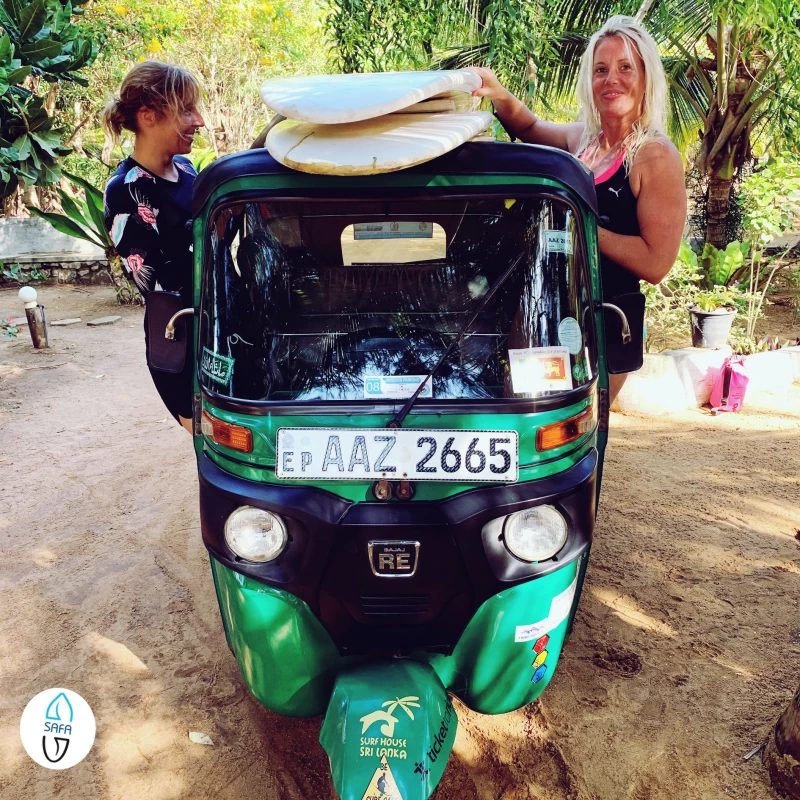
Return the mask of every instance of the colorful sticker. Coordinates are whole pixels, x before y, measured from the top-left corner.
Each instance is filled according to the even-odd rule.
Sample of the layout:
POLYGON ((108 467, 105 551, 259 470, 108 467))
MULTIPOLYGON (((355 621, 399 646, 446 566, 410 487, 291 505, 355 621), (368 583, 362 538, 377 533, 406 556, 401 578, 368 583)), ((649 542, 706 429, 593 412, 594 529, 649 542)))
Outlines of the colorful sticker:
POLYGON ((532 678, 532 683, 537 683, 542 680, 547 670, 547 665, 542 665, 537 669, 532 678))
POLYGON ((546 245, 546 253, 561 253, 569 255, 573 253, 572 237, 571 233, 563 230, 555 230, 549 229, 545 231, 546 245))
POLYGON ((550 640, 550 636, 546 634, 537 640, 533 647, 533 651, 538 654, 539 653, 546 648, 550 640))
MULTIPOLYGON (((364 376, 364 399, 390 399, 407 398, 412 395, 427 376, 419 375, 407 375, 403 376, 364 376)), ((419 396, 423 398, 432 398, 432 387, 430 379, 426 384, 419 396)))
MULTIPOLYGON (((531 625, 523 626, 516 626, 515 633, 515 642, 525 642, 540 638, 545 639, 544 635, 556 628, 569 616, 577 588, 577 575, 569 587, 554 597, 551 602, 550 612, 547 618, 531 625)), ((543 649, 549 641, 549 637, 542 646, 543 649)))
POLYGON ((565 317, 560 322, 558 328, 559 345, 566 347, 571 355, 576 355, 581 352, 583 344, 583 336, 579 324, 575 318, 571 317, 565 317))
POLYGON ((537 639, 548 631, 552 629, 549 625, 549 617, 534 624, 525 626, 516 626, 515 635, 515 642, 525 642, 537 639))
POLYGON ((517 394, 529 393, 538 395, 547 391, 565 391, 573 388, 572 375, 569 366, 569 352, 566 346, 529 348, 509 350, 509 357, 513 392, 517 394))
POLYGON ((362 800, 403 800, 385 755, 381 757, 380 766, 376 768, 375 772, 363 796, 362 800))
POLYGON ((211 351, 208 348, 204 347, 202 352, 201 371, 210 379, 225 386, 229 385, 231 379, 234 363, 234 359, 211 351))
POLYGON ((532 665, 533 669, 537 669, 544 664, 548 655, 548 650, 543 650, 537 656, 532 665))

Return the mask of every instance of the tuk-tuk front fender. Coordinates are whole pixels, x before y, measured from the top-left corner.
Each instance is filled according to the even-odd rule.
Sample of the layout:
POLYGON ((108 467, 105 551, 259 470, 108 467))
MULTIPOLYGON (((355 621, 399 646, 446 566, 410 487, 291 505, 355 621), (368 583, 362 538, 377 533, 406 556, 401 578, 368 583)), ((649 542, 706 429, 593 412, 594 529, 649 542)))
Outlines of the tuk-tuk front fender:
POLYGON ((320 742, 328 754, 335 788, 341 800, 427 800, 436 788, 443 773, 455 738, 457 723, 456 713, 436 672, 427 663, 398 659, 358 666, 344 672, 337 677, 320 736, 320 742))

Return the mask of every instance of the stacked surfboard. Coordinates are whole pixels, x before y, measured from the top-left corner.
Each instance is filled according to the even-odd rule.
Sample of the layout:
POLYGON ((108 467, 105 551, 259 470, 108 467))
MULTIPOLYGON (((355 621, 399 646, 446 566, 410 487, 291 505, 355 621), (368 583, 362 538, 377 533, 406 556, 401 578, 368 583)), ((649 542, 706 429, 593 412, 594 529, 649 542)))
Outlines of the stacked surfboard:
POLYGON ((266 106, 285 119, 272 126, 267 135, 265 146, 276 160, 292 169, 315 174, 344 175, 379 174, 403 169, 438 157, 484 132, 492 122, 491 113, 473 110, 475 103, 471 93, 481 87, 481 77, 469 70, 419 72, 368 73, 273 79, 265 82, 259 92, 266 106))

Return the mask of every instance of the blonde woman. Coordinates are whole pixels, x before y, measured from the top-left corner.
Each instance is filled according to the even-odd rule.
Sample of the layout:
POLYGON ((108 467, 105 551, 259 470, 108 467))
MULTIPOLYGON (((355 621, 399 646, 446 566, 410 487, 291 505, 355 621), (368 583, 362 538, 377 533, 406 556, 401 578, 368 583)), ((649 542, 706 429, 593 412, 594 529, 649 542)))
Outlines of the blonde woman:
MULTIPOLYGON (((645 29, 631 17, 614 16, 591 37, 581 62, 576 92, 581 106, 577 123, 557 124, 540 119, 500 84, 490 69, 474 68, 482 77, 484 85, 473 94, 491 99, 498 117, 509 133, 522 141, 564 149, 580 158, 594 173, 601 223, 599 233, 604 299, 612 303, 615 296, 638 292, 640 279, 656 284, 667 275, 677 255, 686 218, 686 196, 682 158, 665 134, 667 85, 657 46, 645 29)), ((610 375, 610 393, 612 402, 625 382, 626 374, 610 375)), ((631 332, 642 339, 642 329, 631 332)))
MULTIPOLYGON (((121 162, 107 184, 105 192, 105 223, 128 274, 145 297, 156 288, 181 293, 184 306, 192 306, 192 253, 191 196, 196 172, 188 157, 196 131, 205 124, 197 108, 201 92, 197 79, 185 69, 155 61, 149 61, 134 66, 123 79, 119 95, 108 103, 103 112, 103 122, 110 134, 117 140, 124 129, 133 132, 135 139, 132 155, 121 162)), ((191 431, 192 366, 188 359, 184 371, 178 374, 150 371, 157 389, 168 409, 184 427, 191 431)))

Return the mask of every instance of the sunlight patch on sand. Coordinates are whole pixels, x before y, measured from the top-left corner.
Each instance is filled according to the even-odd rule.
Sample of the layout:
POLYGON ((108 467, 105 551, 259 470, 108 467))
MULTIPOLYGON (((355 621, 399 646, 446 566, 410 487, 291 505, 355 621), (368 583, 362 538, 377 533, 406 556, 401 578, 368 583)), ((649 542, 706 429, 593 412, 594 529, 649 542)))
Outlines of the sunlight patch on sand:
POLYGON ((130 672, 140 673, 149 671, 148 667, 125 645, 121 643, 103 636, 96 632, 91 632, 86 636, 96 653, 104 657, 120 668, 130 672))
POLYGON ((613 610, 618 617, 625 622, 635 627, 655 633, 670 638, 675 638, 678 634, 671 626, 653 617, 641 609, 633 598, 625 595, 620 595, 614 591, 592 586, 589 591, 597 600, 613 610))

